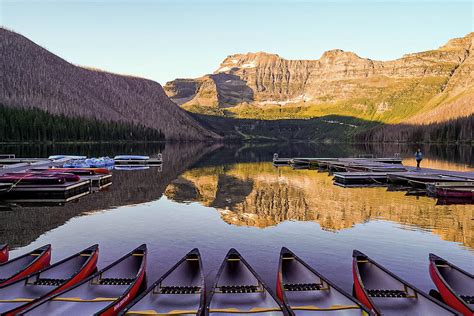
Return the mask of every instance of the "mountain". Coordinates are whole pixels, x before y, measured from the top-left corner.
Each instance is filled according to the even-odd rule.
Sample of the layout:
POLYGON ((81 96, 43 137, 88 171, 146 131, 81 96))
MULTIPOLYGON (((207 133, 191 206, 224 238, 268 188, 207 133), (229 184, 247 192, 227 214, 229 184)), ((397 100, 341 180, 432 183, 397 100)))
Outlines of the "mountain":
POLYGON ((85 68, 74 65, 66 61, 34 43, 23 36, 0 27, 0 45, 2 77, 0 84, 0 104, 11 107, 20 108, 37 108, 53 114, 60 114, 70 117, 80 117, 99 120, 141 125, 163 131, 167 140, 197 140, 220 139, 220 136, 204 127, 190 115, 169 100, 160 84, 150 80, 134 77, 114 74, 85 68))
POLYGON ((474 32, 464 37, 453 39, 438 49, 406 55, 399 59, 388 61, 379 61, 363 58, 352 52, 346 52, 338 49, 327 51, 318 60, 287 60, 277 55, 263 52, 231 55, 226 58, 215 72, 196 79, 177 79, 166 84, 164 88, 168 96, 176 103, 193 112, 242 118, 261 118, 266 119, 319 117, 326 115, 336 115, 353 117, 365 120, 389 123, 407 122, 415 124, 436 122, 474 114, 472 103, 474 99, 474 32))

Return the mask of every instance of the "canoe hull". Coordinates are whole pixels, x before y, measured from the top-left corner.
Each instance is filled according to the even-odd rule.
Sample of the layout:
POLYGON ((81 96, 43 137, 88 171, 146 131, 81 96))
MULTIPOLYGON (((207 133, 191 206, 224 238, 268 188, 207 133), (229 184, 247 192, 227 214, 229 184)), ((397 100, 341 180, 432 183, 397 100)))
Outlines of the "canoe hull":
POLYGON ((374 313, 376 313, 376 309, 370 301, 370 300, 362 285, 362 281, 360 280, 356 258, 354 258, 353 261, 353 268, 354 290, 354 296, 363 304, 374 313))
POLYGON ((429 273, 432 280, 439 292, 444 302, 449 306, 460 312, 464 315, 472 316, 474 313, 474 311, 469 308, 453 291, 441 276, 436 265, 435 261, 430 259, 429 269, 429 273))
POLYGON ((108 309, 102 312, 97 314, 97 315, 106 316, 110 316, 117 315, 119 311, 133 300, 137 295, 144 282, 145 278, 145 269, 141 269, 143 270, 139 272, 139 275, 136 282, 135 283, 127 293, 115 304, 108 309))
MULTIPOLYGON (((95 248, 95 251, 91 255, 90 260, 89 258, 87 262, 81 269, 81 270, 66 282, 54 290, 47 294, 47 296, 53 295, 69 288, 80 282, 95 272, 97 268, 98 257, 99 253, 98 248, 95 248)), ((9 311, 4 314, 4 316, 12 316, 16 315, 22 311, 32 306, 42 298, 38 298, 32 302, 21 306, 15 309, 9 311)))
POLYGON ((186 310, 186 314, 193 315, 201 315, 205 305, 205 282, 199 250, 195 248, 188 253, 169 270, 140 295, 138 296, 119 313, 119 315, 140 315, 145 313, 152 314, 163 314, 180 312, 186 310))
POLYGON ((8 245, 2 245, 0 249, 0 263, 4 263, 4 262, 8 261, 9 255, 9 249, 8 245))
MULTIPOLYGON (((46 268, 50 264, 51 254, 51 247, 48 245, 38 256, 38 258, 32 262, 26 267, 17 273, 0 284, 0 286, 4 286, 10 284, 27 276, 42 269, 46 268)), ((14 260, 16 259, 11 259, 14 260)))

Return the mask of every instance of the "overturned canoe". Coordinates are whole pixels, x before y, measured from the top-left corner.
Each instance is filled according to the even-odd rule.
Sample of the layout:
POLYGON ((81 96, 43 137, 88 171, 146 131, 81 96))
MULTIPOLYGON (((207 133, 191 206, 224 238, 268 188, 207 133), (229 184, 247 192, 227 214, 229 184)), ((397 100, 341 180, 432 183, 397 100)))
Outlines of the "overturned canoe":
POLYGON ((150 158, 149 156, 131 155, 119 155, 114 157, 114 160, 149 160, 150 158))
POLYGON ((37 271, 46 267, 50 265, 51 251, 51 245, 48 244, 44 246, 6 262, 0 265, 0 286, 4 286, 8 284, 12 283, 17 280, 21 279, 37 271))
POLYGON ((367 315, 372 314, 363 305, 312 268, 287 248, 282 248, 280 256, 279 267, 277 281, 277 295, 295 315, 321 315, 325 313, 330 313, 330 315, 367 315))
POLYGON ((205 311, 205 315, 217 315, 247 313, 257 313, 260 315, 290 315, 285 306, 283 306, 251 267, 239 253, 235 249, 231 249, 226 256, 217 274, 216 280, 211 292, 205 311))
POLYGON ((43 300, 22 312, 25 315, 115 315, 136 296, 145 278, 146 256, 147 252, 146 245, 142 245, 134 250, 100 271, 68 289, 43 300))
POLYGON ((88 156, 71 155, 52 155, 47 158, 51 160, 66 159, 86 159, 87 157, 88 156))
POLYGON ((354 291, 357 299, 373 312, 380 315, 459 315, 456 311, 442 303, 429 296, 395 275, 359 251, 354 250, 353 255, 353 267, 354 291))
POLYGON ((13 283, 0 287, 0 315, 12 316, 31 306, 43 298, 66 289, 81 281, 96 271, 96 267, 98 256, 98 246, 95 245, 84 250, 58 262, 13 283))
POLYGON ((0 245, 0 263, 4 263, 4 262, 8 261, 9 255, 9 248, 7 244, 2 244, 4 245, 0 245))
POLYGON ((201 315, 204 306, 205 296, 205 285, 200 253, 197 249, 193 249, 146 291, 138 297, 121 312, 121 315, 201 315))
POLYGON ((474 315, 474 276, 470 273, 456 266, 440 257, 430 253, 429 258, 430 263, 429 268, 430 275, 432 280, 436 286, 444 302, 464 315, 474 315))

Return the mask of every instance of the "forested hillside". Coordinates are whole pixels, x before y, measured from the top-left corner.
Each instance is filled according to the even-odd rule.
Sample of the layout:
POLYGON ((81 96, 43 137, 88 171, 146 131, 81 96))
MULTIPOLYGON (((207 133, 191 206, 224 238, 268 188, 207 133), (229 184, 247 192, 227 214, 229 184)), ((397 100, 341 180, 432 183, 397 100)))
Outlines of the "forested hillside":
POLYGON ((0 27, 0 66, 2 79, 0 83, 0 103, 6 106, 17 108, 26 108, 35 107, 50 113, 70 117, 80 117, 107 122, 119 122, 131 125, 140 125, 163 132, 168 140, 199 140, 220 139, 218 135, 204 128, 186 112, 171 102, 164 92, 160 84, 151 80, 109 73, 102 71, 86 69, 72 64, 55 55, 19 34, 0 27))
POLYGON ((79 142, 102 141, 165 141, 165 136, 160 130, 154 129, 141 125, 122 122, 105 122, 96 119, 74 118, 67 117, 64 115, 54 115, 44 111, 35 108, 27 109, 6 107, 0 104, 0 142, 79 142))

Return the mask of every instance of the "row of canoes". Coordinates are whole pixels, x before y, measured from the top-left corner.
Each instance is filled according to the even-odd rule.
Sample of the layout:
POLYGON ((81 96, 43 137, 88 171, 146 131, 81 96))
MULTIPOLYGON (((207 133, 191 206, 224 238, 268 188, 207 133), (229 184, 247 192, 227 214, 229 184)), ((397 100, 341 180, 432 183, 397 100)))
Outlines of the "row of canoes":
MULTIPOLYGON (((276 296, 235 248, 229 251, 218 271, 216 279, 207 298, 201 257, 198 249, 193 249, 165 274, 144 291, 147 249, 146 245, 142 245, 98 272, 96 268, 99 250, 96 244, 50 266, 51 246, 47 245, 0 265, 0 315, 7 315, 159 315, 213 315, 236 314, 283 315, 473 315, 474 276, 435 255, 430 255, 430 274, 444 302, 439 301, 417 289, 356 249, 353 254, 354 297, 345 292, 310 266, 288 249, 282 248, 280 255, 276 296)), ((8 260, 8 247, 0 246, 3 261, 8 260)))

